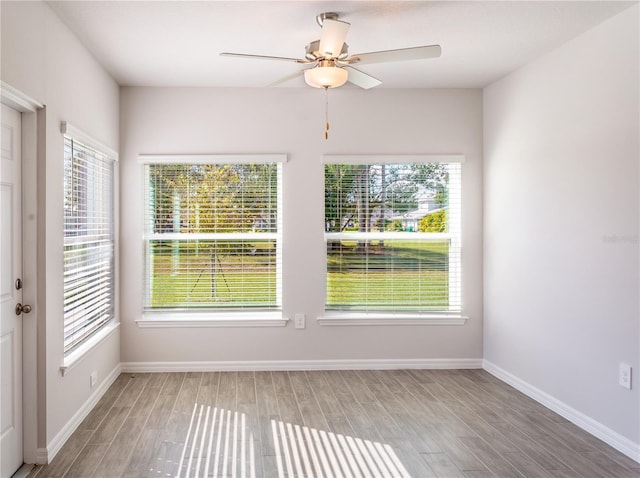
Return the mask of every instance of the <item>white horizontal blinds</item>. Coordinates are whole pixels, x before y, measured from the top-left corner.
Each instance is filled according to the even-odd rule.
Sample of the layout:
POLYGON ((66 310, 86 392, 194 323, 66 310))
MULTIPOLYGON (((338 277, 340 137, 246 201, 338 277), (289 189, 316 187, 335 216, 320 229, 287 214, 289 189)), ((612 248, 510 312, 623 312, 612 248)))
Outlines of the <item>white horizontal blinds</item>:
POLYGON ((461 311, 460 274, 460 163, 365 163, 360 161, 351 163, 325 163, 325 235, 327 246, 327 286, 326 309, 331 310, 420 312, 439 311, 461 311))
POLYGON ((114 315, 114 158, 75 140, 65 135, 64 140, 64 352, 68 353, 112 319, 114 315))
POLYGON ((447 226, 450 237, 449 264, 449 309, 452 311, 462 311, 462 280, 461 257, 462 246, 461 239, 462 189, 462 164, 447 164, 449 176, 448 189, 448 222, 447 226))
POLYGON ((276 309, 280 307, 281 289, 281 223, 279 187, 281 172, 281 163, 180 164, 171 163, 145 164, 145 236, 146 260, 144 309, 223 309, 276 309))

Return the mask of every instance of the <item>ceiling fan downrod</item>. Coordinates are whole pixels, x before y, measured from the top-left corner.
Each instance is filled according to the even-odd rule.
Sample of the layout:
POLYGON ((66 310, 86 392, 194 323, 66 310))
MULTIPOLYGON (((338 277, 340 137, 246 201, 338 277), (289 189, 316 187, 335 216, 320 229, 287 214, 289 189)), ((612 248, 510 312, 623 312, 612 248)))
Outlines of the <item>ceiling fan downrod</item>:
POLYGON ((339 16, 339 14, 335 12, 325 12, 318 14, 316 17, 316 21, 320 27, 322 27, 325 19, 336 20, 338 20, 339 16))
POLYGON ((328 140, 329 134, 329 130, 330 126, 329 126, 328 105, 328 93, 329 87, 325 86, 324 88, 325 92, 325 140, 328 140))

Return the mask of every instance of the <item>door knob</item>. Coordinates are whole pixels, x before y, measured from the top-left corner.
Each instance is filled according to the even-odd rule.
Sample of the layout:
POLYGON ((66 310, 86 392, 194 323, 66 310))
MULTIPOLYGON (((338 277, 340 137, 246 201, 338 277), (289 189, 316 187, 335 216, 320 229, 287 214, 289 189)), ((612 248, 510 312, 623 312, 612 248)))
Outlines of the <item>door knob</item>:
POLYGON ((24 306, 20 303, 18 303, 15 308, 15 311, 16 315, 20 315, 23 313, 27 314, 31 312, 31 306, 26 304, 24 306))

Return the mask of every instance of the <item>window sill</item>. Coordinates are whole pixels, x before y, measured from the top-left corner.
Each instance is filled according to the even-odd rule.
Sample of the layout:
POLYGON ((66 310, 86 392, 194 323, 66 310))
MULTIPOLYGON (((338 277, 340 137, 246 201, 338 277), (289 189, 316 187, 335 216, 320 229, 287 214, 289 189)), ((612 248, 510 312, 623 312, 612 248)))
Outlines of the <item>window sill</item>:
POLYGON ((114 333, 119 327, 119 322, 112 321, 112 322, 102 328, 81 345, 64 357, 63 362, 60 368, 62 375, 64 376, 72 369, 90 352, 114 333))
POLYGON ((360 313, 347 312, 345 313, 333 312, 317 318, 318 324, 322 326, 371 326, 426 325, 464 325, 469 318, 458 314, 427 314, 360 313))
POLYGON ((289 318, 283 318, 281 312, 230 312, 226 313, 216 312, 148 312, 144 314, 142 319, 136 321, 139 328, 197 328, 220 327, 279 327, 286 326, 288 322, 289 318))

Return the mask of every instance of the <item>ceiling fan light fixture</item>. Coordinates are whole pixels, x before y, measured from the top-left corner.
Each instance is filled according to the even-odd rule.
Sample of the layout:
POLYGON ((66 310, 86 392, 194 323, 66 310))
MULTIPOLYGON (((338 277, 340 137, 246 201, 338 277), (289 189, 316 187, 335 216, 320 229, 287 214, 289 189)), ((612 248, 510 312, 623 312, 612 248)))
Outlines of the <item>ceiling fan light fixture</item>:
POLYGON ((308 85, 318 88, 334 88, 339 87, 345 84, 348 78, 348 71, 342 68, 334 66, 325 66, 319 65, 319 66, 305 70, 304 73, 305 80, 308 85))

